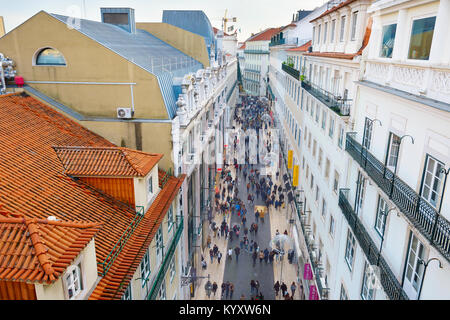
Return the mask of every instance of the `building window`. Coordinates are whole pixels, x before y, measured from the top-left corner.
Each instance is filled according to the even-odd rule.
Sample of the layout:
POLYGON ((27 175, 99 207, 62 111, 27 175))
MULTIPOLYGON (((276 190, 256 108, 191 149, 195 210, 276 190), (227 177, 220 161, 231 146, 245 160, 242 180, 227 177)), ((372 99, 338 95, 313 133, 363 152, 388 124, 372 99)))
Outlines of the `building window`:
POLYGON ((329 232, 332 237, 334 236, 335 225, 335 221, 333 216, 330 213, 330 219, 329 232))
POLYGON ((314 177, 312 173, 311 174, 311 178, 310 189, 313 190, 314 182, 314 177))
POLYGON ((340 125, 339 124, 339 130, 338 145, 342 150, 343 148, 344 132, 344 126, 340 125))
POLYGON ((361 298, 364 300, 372 300, 374 297, 374 287, 375 275, 372 268, 371 267, 366 261, 365 263, 361 292, 361 298))
POLYGON ((352 13, 352 23, 351 36, 351 40, 355 40, 356 35, 356 31, 357 21, 358 11, 356 11, 352 13))
POLYGON ((390 137, 388 149, 388 153, 387 166, 391 168, 395 167, 397 163, 399 155, 400 141, 400 137, 392 133, 390 133, 390 137))
POLYGON ((316 185, 315 192, 315 200, 317 203, 320 197, 320 191, 318 185, 316 185))
POLYGON ((325 167, 325 178, 327 179, 329 178, 330 168, 330 161, 327 157, 325 167))
POLYGON ((365 124, 363 140, 363 146, 365 146, 369 151, 370 149, 372 135, 373 121, 366 117, 365 120, 365 124))
POLYGON ((323 152, 321 148, 319 148, 318 159, 318 165, 321 170, 322 168, 322 164, 323 152))
POLYGON ((345 259, 350 270, 351 271, 352 270, 355 253, 356 244, 356 240, 352 233, 351 232, 349 228, 347 238, 345 255, 345 259))
POLYGON ((321 213, 324 220, 326 218, 326 214, 327 206, 325 199, 322 199, 322 211, 321 213))
POLYGON ((71 299, 75 299, 83 289, 82 279, 81 272, 81 263, 77 264, 77 265, 69 267, 66 272, 65 279, 67 291, 68 298, 71 299))
POLYGON ((141 277, 142 287, 144 287, 144 286, 148 280, 148 276, 149 277, 151 272, 150 267, 150 263, 149 254, 148 250, 147 250, 140 264, 141 273, 141 277))
POLYGON ((409 50, 408 59, 428 60, 429 58, 434 30, 435 25, 436 17, 430 17, 426 18, 420 19, 413 21, 409 50))
POLYGON ((335 35, 336 19, 334 19, 333 21, 332 19, 331 26, 331 37, 330 42, 333 43, 334 41, 335 35))
POLYGON ((321 25, 319 25, 318 28, 318 36, 317 43, 320 44, 321 34, 321 25))
POLYGON ((345 289, 343 284, 341 284, 340 296, 340 300, 348 300, 348 295, 345 289))
POLYGON ((382 31, 382 40, 380 53, 380 57, 388 58, 392 58, 392 54, 394 46, 395 37, 397 24, 393 24, 389 25, 383 26, 382 31))
POLYGON ((336 194, 338 192, 339 184, 339 178, 340 178, 338 173, 336 170, 335 173, 333 185, 333 190, 336 194))
POLYGON ((434 207, 437 208, 440 201, 440 192, 442 182, 443 174, 440 170, 445 169, 445 164, 430 156, 427 154, 424 170, 422 188, 421 192, 421 196, 434 207))
POLYGON ((164 279, 161 284, 158 294, 158 300, 166 300, 166 286, 165 279, 164 279))
POLYGON ((314 25, 312 32, 312 44, 315 44, 315 27, 314 25))
POLYGON ((358 213, 363 206, 367 179, 365 178, 361 172, 362 171, 358 171, 357 190, 355 202, 355 211, 357 215, 358 213))
POLYGON ((170 283, 172 283, 175 275, 176 273, 175 256, 173 256, 169 265, 170 275, 170 283))
POLYGON ((326 110, 323 110, 322 113, 322 129, 325 130, 326 126, 326 122, 327 114, 326 110))
POLYGON ((316 123, 319 123, 320 113, 320 107, 321 106, 317 105, 315 119, 316 123))
POLYGON ((334 118, 330 115, 330 120, 329 133, 329 137, 332 138, 333 138, 334 134, 334 130, 335 122, 334 118))
POLYGON ((385 215, 386 215, 388 211, 388 207, 386 201, 380 196, 379 195, 377 209, 375 225, 375 229, 379 234, 379 235, 383 237, 384 236, 385 220, 385 215))
POLYGON ((342 16, 341 18, 340 33, 340 42, 343 42, 344 41, 344 37, 345 25, 346 16, 342 16))
POLYGON ((316 158, 317 143, 315 139, 313 142, 313 157, 316 158))
POLYGON ((161 225, 158 230, 156 234, 156 252, 158 264, 162 261, 163 251, 164 247, 163 242, 163 238, 162 225, 161 225))
POLYGON ((124 293, 121 299, 122 300, 132 300, 132 296, 131 283, 130 283, 124 293))
POLYGON ((416 298, 423 275, 424 267, 419 261, 424 259, 425 255, 425 251, 423 245, 415 235, 411 231, 411 234, 408 252, 406 263, 406 268, 405 279, 403 287, 406 293, 411 297, 416 298))
POLYGON ((45 48, 38 53, 36 57, 36 65, 55 66, 65 66, 66 62, 62 54, 58 50, 50 48, 45 48))
POLYGON ((328 22, 325 22, 324 27, 324 32, 323 43, 326 43, 327 36, 328 22))
POLYGON ((172 227, 174 223, 173 211, 172 206, 170 206, 167 214, 168 224, 168 231, 171 231, 172 227))
POLYGON ((153 177, 151 174, 148 180, 148 192, 150 195, 153 194, 153 177))

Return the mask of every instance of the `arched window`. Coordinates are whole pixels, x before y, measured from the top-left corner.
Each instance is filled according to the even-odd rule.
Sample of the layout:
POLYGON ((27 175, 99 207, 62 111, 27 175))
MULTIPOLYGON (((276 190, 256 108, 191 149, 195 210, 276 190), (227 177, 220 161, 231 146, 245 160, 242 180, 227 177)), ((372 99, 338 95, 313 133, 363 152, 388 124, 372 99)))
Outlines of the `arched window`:
POLYGON ((51 48, 46 48, 44 49, 43 49, 37 54, 36 59, 36 65, 62 66, 66 65, 66 62, 63 56, 58 50, 51 48))

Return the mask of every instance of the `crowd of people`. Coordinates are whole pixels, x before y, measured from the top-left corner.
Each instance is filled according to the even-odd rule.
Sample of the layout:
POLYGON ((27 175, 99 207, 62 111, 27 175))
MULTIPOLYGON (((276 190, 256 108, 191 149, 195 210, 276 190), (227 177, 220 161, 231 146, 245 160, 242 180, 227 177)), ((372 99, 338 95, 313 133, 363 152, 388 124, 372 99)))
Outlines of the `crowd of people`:
MULTIPOLYGON (((254 209, 255 201, 259 200, 266 205, 267 210, 285 208, 284 195, 285 190, 281 183, 277 184, 279 177, 279 171, 273 176, 261 174, 259 165, 248 162, 249 154, 248 149, 250 137, 246 136, 245 145, 245 150, 238 150, 238 136, 234 141, 234 158, 232 163, 225 164, 220 176, 220 184, 216 187, 215 200, 215 212, 222 215, 221 224, 210 220, 210 230, 207 240, 211 265, 216 261, 220 265, 223 254, 214 242, 220 239, 228 240, 228 249, 225 253, 228 261, 239 263, 239 256, 245 253, 250 254, 255 269, 258 259, 260 264, 270 265, 284 257, 277 248, 265 247, 260 247, 260 243, 270 239, 259 239, 258 232, 260 226, 264 224, 265 210, 254 209), (244 164, 238 162, 236 153, 244 151, 246 160, 244 164), (249 223, 248 218, 250 214, 254 215, 253 223, 249 223), (245 186, 244 190, 239 190, 239 185, 245 186), (232 223, 232 219, 239 222, 232 223), (243 197, 246 190, 247 196, 243 197)), ((268 105, 255 98, 243 97, 241 107, 236 109, 234 116, 234 125, 245 131, 253 128, 257 134, 257 142, 262 140, 269 153, 271 148, 270 136, 271 118, 267 116, 269 112, 268 105)), ((264 300, 258 280, 251 280, 249 299, 254 300, 264 300)), ((234 285, 229 281, 224 281, 221 286, 221 299, 233 299, 234 285)), ((218 286, 215 282, 204 288, 215 296, 218 286)), ((289 297, 287 290, 283 290, 284 282, 281 287, 284 298, 289 297)), ((202 256, 202 268, 207 269, 206 259, 202 256)), ((240 299, 245 299, 244 292, 240 299)))

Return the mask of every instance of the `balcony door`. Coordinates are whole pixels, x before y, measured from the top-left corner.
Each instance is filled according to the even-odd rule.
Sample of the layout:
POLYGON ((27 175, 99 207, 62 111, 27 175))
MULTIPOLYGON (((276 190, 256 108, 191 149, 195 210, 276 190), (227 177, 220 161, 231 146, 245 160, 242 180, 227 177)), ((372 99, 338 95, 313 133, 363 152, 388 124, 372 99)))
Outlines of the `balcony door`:
POLYGON ((372 129, 373 121, 370 119, 366 117, 365 119, 365 123, 363 141, 363 146, 370 150, 371 141, 372 137, 372 129))
POLYGON ((387 152, 386 162, 386 166, 392 171, 394 172, 395 168, 396 167, 399 155, 400 143, 400 137, 391 132, 389 138, 389 142, 387 152))
POLYGON ((163 250, 164 252, 163 238, 162 225, 161 225, 158 230, 156 234, 156 254, 157 260, 156 265, 159 265, 162 261, 162 259, 164 254, 163 250))
POLYGON ((424 246, 415 235, 411 232, 410 240, 406 262, 403 289, 410 299, 416 299, 418 295, 419 290, 423 276, 424 269, 423 264, 419 264, 419 259, 424 259, 425 254, 425 250, 424 246))
POLYGON ((443 178, 443 174, 441 171, 445 166, 444 164, 431 156, 427 155, 424 171, 421 193, 422 198, 432 205, 434 208, 438 208, 440 200, 441 194, 441 187, 443 178))

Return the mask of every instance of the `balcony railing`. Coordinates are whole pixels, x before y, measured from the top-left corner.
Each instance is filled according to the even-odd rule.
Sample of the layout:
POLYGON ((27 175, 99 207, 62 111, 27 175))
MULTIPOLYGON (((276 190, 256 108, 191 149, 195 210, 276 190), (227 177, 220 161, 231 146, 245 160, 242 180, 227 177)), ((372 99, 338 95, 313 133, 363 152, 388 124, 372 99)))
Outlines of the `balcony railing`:
POLYGON ((262 50, 252 50, 248 49, 250 50, 244 50, 244 53, 247 54, 270 54, 270 51, 262 50))
POLYGON ((244 72, 250 72, 259 74, 262 73, 258 70, 255 70, 246 68, 245 67, 244 72))
MULTIPOLYGON (((316 258, 312 255, 312 251, 311 249, 315 244, 310 242, 307 236, 305 236, 305 242, 308 249, 309 259, 311 266, 315 276, 315 280, 316 286, 318 290, 320 298, 324 300, 328 298, 328 288, 324 288, 321 281, 322 275, 320 272, 318 263, 316 263, 316 258)), ((295 199, 294 201, 301 228, 304 235, 308 235, 308 231, 305 226, 305 216, 301 214, 300 206, 295 199)), ((288 168, 288 162, 286 158, 286 153, 284 147, 279 139, 280 152, 281 152, 285 168, 288 168)), ((278 130, 282 130, 280 123, 276 120, 278 130)), ((292 181, 292 177, 289 171, 286 169, 290 181, 292 181)))
POLYGON ((282 45, 286 43, 286 39, 285 38, 281 38, 283 39, 280 39, 276 41, 271 41, 269 44, 270 47, 280 45, 282 45))
POLYGON ((180 221, 177 221, 175 234, 172 240, 169 248, 160 267, 157 275, 154 280, 152 287, 147 297, 147 300, 154 300, 158 293, 160 287, 164 279, 171 260, 174 255, 178 243, 180 238, 183 231, 184 224, 183 223, 183 217, 181 217, 180 221))
POLYGON ((302 88, 309 92, 312 95, 326 105, 340 116, 350 116, 351 99, 344 99, 329 92, 315 85, 306 80, 302 80, 302 88))
POLYGON ((361 248, 365 254, 370 264, 375 265, 379 262, 380 274, 380 278, 379 280, 387 296, 392 300, 410 300, 403 290, 400 284, 387 263, 381 255, 380 257, 380 252, 354 211, 348 199, 349 194, 349 189, 341 189, 339 196, 339 205, 361 248))
POLYGON ((290 75, 297 80, 300 80, 300 72, 296 69, 286 64, 282 64, 282 70, 290 75))
POLYGON ((409 220, 430 242, 449 262, 450 260, 450 222, 436 212, 434 208, 402 180, 396 176, 381 162, 377 159, 360 144, 355 140, 354 133, 348 133, 346 140, 346 150, 359 164, 367 173, 372 180, 388 195, 391 200, 405 215, 409 220))

